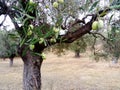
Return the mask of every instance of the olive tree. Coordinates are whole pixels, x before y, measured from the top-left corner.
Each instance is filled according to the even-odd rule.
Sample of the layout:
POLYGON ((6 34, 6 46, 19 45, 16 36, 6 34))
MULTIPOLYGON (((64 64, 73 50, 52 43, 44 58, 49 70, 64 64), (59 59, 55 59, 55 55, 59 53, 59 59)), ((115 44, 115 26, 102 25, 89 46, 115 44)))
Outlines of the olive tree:
POLYGON ((75 52, 75 57, 77 57, 75 58, 80 57, 80 53, 81 53, 85 52, 87 47, 87 43, 85 42, 84 38, 81 38, 77 40, 72 43, 71 42, 70 49, 71 50, 75 52))
POLYGON ((9 35, 14 33, 15 35, 15 32, 11 31, 9 31, 9 32, 5 30, 3 31, 4 30, 0 31, 0 43, 1 41, 0 46, 0 57, 4 59, 7 58, 11 59, 10 60, 9 66, 11 66, 9 67, 13 66, 13 59, 17 54, 17 46, 18 41, 19 40, 16 40, 16 38, 17 37, 12 37, 9 35), (14 40, 12 39, 14 38, 14 40), (14 41, 17 41, 17 42, 16 42, 14 41))
POLYGON ((44 58, 44 54, 43 53, 44 49, 50 46, 54 45, 58 43, 71 43, 84 35, 88 33, 91 33, 92 29, 98 28, 98 24, 95 23, 93 26, 93 22, 98 20, 99 18, 103 17, 110 11, 114 8, 117 9, 119 8, 119 5, 115 6, 116 7, 111 6, 106 8, 97 8, 99 3, 99 1, 87 0, 86 1, 80 0, 34 0, 12 0, 14 1, 8 0, 0 0, 0 15, 5 15, 4 18, 7 14, 10 17, 15 27, 15 29, 18 33, 20 37, 20 41, 18 49, 18 53, 22 59, 24 64, 23 79, 23 90, 41 90, 41 71, 40 71, 42 63, 44 58), (72 30, 72 27, 79 23, 80 25, 76 30, 72 30), (71 24, 69 19, 72 18, 70 17, 74 18, 74 22, 72 23, 71 24), (85 12, 82 18, 81 16, 84 11, 85 12), (81 17, 81 19, 77 18, 81 17), (89 20, 85 20, 88 19, 89 17, 89 20))

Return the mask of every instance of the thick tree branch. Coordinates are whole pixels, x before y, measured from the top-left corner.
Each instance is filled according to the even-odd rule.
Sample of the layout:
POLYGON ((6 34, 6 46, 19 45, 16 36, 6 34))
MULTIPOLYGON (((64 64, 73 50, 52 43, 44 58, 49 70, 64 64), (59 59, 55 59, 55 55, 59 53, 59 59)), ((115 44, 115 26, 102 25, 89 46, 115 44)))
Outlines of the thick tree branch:
POLYGON ((91 21, 86 24, 83 26, 79 28, 74 32, 69 32, 64 36, 62 38, 64 42, 69 43, 70 43, 81 37, 87 33, 89 33, 92 28, 92 22, 96 20, 97 17, 96 14, 94 15, 92 15, 92 17, 91 21))
MULTIPOLYGON (((93 17, 92 18, 88 23, 83 25, 84 26, 79 27, 78 29, 73 32, 67 32, 65 35, 61 36, 58 37, 62 39, 57 39, 57 42, 51 43, 50 42, 48 39, 48 44, 50 45, 54 45, 54 44, 63 42, 64 43, 71 43, 84 35, 88 33, 90 33, 90 32, 92 29, 92 23, 97 19, 98 15, 98 14, 92 14, 90 15, 85 16, 82 20, 82 22, 80 21, 81 22, 77 21, 79 22, 75 21, 73 24, 74 27, 75 24, 82 23, 83 23, 85 19, 89 16, 93 17)), ((109 10, 110 12, 110 9, 105 9, 107 10, 102 10, 98 12, 100 14, 99 15, 103 13, 103 12, 108 13, 109 10)), ((109 40, 108 40, 102 35, 98 33, 98 35, 102 37, 103 39, 107 40, 107 43, 109 43, 109 40)), ((102 17, 106 15, 105 13, 104 15, 100 16, 102 17)))
POLYGON ((72 26, 74 26, 74 25, 82 22, 83 24, 84 22, 87 17, 88 16, 92 16, 92 19, 86 24, 79 28, 73 32, 69 32, 65 35, 62 37, 63 41, 66 43, 70 43, 81 37, 87 33, 89 33, 91 31, 92 27, 92 22, 96 20, 99 14, 101 17, 103 17, 112 9, 107 8, 109 9, 101 10, 99 11, 98 14, 93 14, 85 16, 81 21, 75 21, 72 26))

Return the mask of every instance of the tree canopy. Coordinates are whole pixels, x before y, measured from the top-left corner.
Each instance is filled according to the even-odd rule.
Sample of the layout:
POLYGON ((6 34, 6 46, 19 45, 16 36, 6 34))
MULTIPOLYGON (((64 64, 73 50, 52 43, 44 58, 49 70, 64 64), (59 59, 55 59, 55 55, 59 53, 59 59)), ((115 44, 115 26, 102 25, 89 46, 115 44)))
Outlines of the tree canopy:
MULTIPOLYGON (((98 37, 102 37, 103 40, 107 41, 108 44, 111 45, 111 43, 106 34, 106 32, 109 32, 108 27, 109 26, 114 25, 119 27, 120 15, 119 16, 120 4, 120 0, 107 0, 103 2, 102 0, 11 0, 0 0, 0 16, 3 15, 3 19, 1 23, 0 22, 0 26, 3 26, 4 20, 5 22, 7 16, 9 16, 18 34, 11 34, 12 37, 20 38, 19 40, 18 49, 18 53, 22 59, 24 63, 24 71, 23 76, 24 74, 23 80, 24 84, 23 89, 26 90, 41 90, 41 74, 40 70, 42 62, 44 58, 43 50, 48 47, 54 45, 58 43, 71 43, 76 40, 80 38, 86 34, 90 34, 94 36, 96 41, 97 36, 98 37), (115 14, 114 15, 115 12, 119 12, 115 14), (110 14, 113 13, 112 15, 110 14)), ((112 30, 111 33, 115 32, 117 31, 112 30)), ((113 36, 112 40, 116 40, 113 36)), ((112 37, 112 34, 108 36, 112 37)), ((116 42, 111 42, 114 43, 116 42)))

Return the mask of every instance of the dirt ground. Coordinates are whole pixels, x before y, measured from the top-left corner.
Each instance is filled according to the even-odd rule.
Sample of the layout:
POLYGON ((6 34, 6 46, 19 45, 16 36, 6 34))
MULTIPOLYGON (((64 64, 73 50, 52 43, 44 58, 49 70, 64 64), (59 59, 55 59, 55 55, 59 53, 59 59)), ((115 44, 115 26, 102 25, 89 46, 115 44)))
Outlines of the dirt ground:
MULTIPOLYGON (((89 58, 87 54, 82 54, 80 58, 73 58, 74 54, 70 52, 67 52, 66 55, 65 55, 61 57, 56 57, 58 56, 51 53, 47 53, 47 58, 43 63, 41 73, 42 71, 42 90, 120 90, 120 63, 115 66, 111 66, 110 62, 102 61, 98 62, 98 63, 92 60, 92 58, 89 58)), ((14 62, 14 66, 10 68, 9 65, 9 60, 4 60, 6 61, 0 60, 0 90, 22 90, 22 79, 23 63, 21 59, 19 58, 15 58, 14 62)))

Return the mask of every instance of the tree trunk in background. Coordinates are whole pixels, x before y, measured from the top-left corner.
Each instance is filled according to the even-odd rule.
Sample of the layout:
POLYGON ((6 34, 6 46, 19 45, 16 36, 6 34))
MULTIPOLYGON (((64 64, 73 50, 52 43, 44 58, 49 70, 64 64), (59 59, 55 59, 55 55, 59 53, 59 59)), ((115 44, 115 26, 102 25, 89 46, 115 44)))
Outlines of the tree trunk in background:
POLYGON ((79 50, 75 50, 75 57, 78 58, 80 57, 80 51, 79 50))
POLYGON ((14 66, 13 65, 13 60, 15 56, 15 54, 13 54, 8 58, 10 59, 9 64, 10 67, 14 66))
POLYGON ((112 62, 113 64, 117 64, 118 62, 119 57, 113 57, 112 62))
POLYGON ((38 56, 31 54, 32 53, 28 51, 25 56, 22 57, 24 64, 23 79, 23 90, 41 90, 41 71, 40 71, 43 59, 42 61, 42 58, 39 56, 38 56))
POLYGON ((6 58, 4 56, 3 58, 4 62, 6 58))
POLYGON ((13 65, 13 58, 10 58, 9 62, 10 60, 9 65, 11 68, 13 65))

